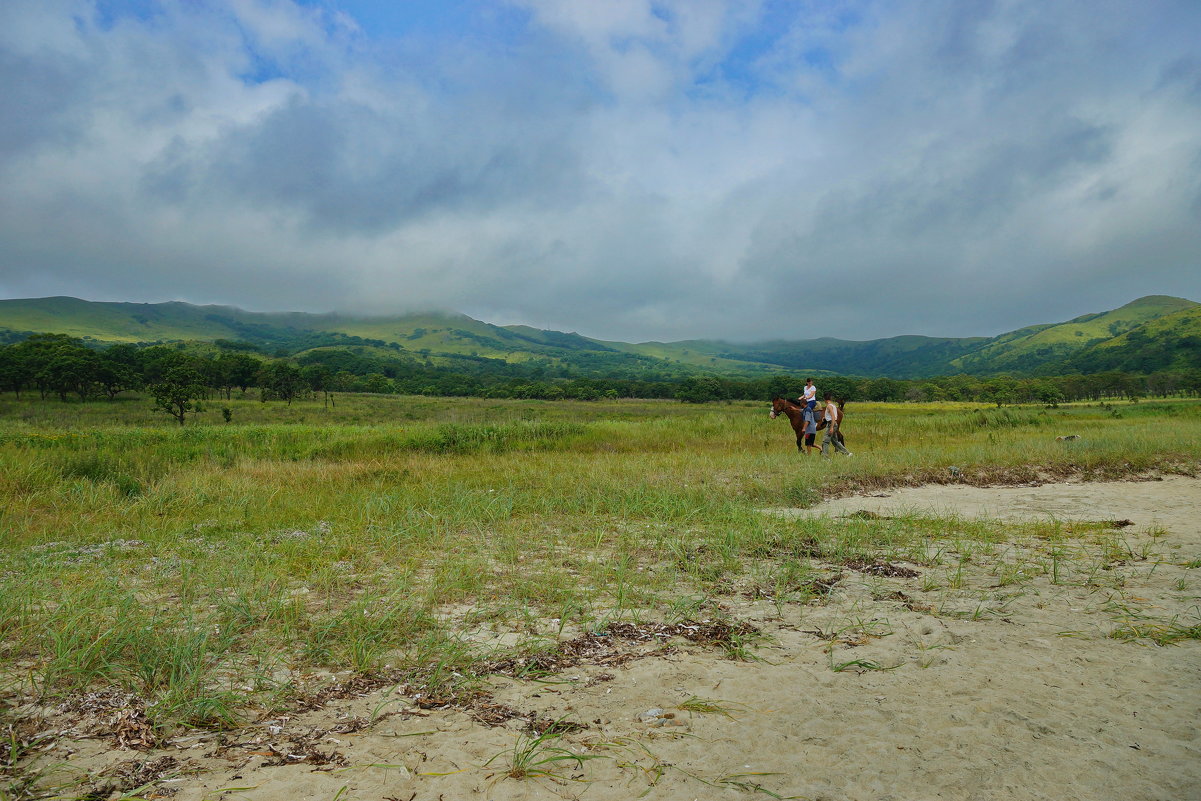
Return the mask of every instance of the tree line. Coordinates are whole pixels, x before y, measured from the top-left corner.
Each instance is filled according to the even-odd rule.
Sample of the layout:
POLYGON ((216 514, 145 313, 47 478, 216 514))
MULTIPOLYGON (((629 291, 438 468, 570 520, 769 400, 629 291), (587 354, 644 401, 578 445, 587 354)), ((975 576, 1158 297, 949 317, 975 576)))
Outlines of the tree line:
MULTIPOLYGON (((804 378, 782 375, 754 378, 733 378, 713 375, 667 376, 650 379, 571 376, 571 370, 522 369, 491 359, 461 359, 450 369, 403 354, 393 360, 365 351, 337 348, 309 351, 295 358, 272 358, 235 343, 217 343, 214 353, 196 354, 184 343, 143 347, 126 343, 98 348, 63 334, 36 334, 0 348, 0 391, 66 400, 113 399, 124 392, 144 392, 164 411, 182 424, 197 402, 257 388, 260 399, 287 402, 316 393, 360 392, 504 398, 598 400, 604 398, 674 399, 694 403, 727 400, 765 400, 777 395, 796 398, 804 378)), ((847 401, 968 401, 1004 404, 1041 403, 1052 406, 1065 401, 1201 395, 1201 369, 1186 369, 1143 374, 1117 371, 1047 377, 953 375, 921 379, 903 379, 844 376, 814 376, 819 388, 847 401)))

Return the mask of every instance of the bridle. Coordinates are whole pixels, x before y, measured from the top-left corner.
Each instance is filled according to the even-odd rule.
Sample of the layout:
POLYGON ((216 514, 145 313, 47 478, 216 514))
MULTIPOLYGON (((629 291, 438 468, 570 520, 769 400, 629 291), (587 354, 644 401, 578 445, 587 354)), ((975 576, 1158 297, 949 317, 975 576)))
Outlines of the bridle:
MULTIPOLYGON (((775 407, 775 403, 773 400, 773 406, 769 413, 769 418, 774 419, 782 415, 787 416, 785 411, 778 411, 775 407)), ((784 399, 781 400, 786 410, 790 402, 784 399)))

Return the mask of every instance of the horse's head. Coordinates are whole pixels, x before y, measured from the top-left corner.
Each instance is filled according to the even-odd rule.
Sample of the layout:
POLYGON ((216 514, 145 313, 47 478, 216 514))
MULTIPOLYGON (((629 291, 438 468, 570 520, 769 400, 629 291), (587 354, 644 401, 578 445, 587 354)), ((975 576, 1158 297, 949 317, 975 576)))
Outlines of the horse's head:
POLYGON ((779 414, 784 414, 787 407, 787 401, 783 398, 779 396, 773 397, 772 408, 769 415, 770 419, 775 419, 779 414))

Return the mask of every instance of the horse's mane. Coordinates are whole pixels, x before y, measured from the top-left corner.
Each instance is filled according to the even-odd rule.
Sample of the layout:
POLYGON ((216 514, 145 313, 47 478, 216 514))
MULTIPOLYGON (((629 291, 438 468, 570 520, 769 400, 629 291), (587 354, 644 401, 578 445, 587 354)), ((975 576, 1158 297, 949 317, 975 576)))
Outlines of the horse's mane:
POLYGON ((799 403, 785 397, 777 395, 773 398, 773 402, 776 400, 781 400, 787 404, 799 409, 802 408, 799 403))

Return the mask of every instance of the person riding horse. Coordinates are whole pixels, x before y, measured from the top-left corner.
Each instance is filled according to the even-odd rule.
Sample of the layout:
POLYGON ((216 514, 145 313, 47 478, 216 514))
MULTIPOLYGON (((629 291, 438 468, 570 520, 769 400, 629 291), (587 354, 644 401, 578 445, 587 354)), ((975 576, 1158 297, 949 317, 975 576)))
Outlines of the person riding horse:
POLYGON ((781 414, 787 416, 795 433, 798 451, 806 453, 805 448, 807 443, 811 453, 816 432, 816 422, 813 413, 808 407, 776 395, 773 402, 770 418, 774 419, 781 414))
POLYGON ((813 378, 806 378, 806 382, 801 396, 797 397, 802 408, 807 407, 811 412, 815 411, 817 400, 817 389, 813 382, 813 378))
MULTIPOLYGON (((815 445, 816 431, 827 428, 827 422, 824 418, 819 424, 816 420, 816 413, 804 404, 778 396, 773 399, 772 409, 769 416, 772 420, 781 415, 787 416, 797 437, 798 452, 811 453, 815 445)), ((837 449, 839 445, 845 453, 845 440, 842 434, 841 427, 836 425, 833 432, 837 449)), ((838 422, 841 422, 841 411, 836 403, 832 408, 838 412, 838 422)))

